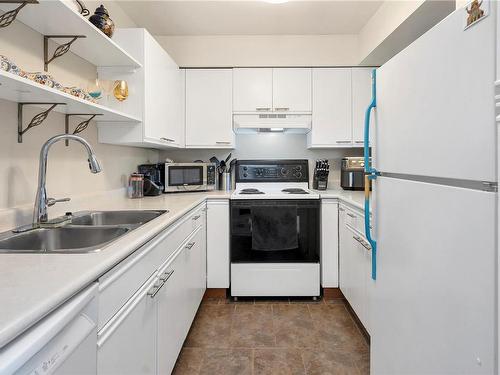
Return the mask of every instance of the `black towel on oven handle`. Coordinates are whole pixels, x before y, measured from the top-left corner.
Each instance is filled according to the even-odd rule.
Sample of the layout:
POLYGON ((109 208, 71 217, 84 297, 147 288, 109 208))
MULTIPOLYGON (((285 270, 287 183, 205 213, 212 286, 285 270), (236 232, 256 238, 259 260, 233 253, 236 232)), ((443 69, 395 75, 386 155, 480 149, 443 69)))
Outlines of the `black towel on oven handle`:
POLYGON ((256 206, 252 207, 252 250, 263 251, 272 251, 289 250, 298 248, 297 217, 297 207, 293 205, 285 205, 270 208, 265 206, 260 207, 256 206))

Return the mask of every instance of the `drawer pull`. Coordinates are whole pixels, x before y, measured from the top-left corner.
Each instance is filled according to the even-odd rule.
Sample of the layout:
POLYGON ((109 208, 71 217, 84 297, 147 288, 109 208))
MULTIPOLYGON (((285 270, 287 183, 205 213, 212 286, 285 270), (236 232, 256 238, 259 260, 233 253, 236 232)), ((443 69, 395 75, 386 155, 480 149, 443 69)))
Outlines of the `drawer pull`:
POLYGON ((275 111, 289 111, 290 108, 288 107, 275 107, 275 111))
POLYGON ((348 140, 346 141, 336 141, 337 144, 351 144, 352 142, 348 140))
POLYGON ((226 144, 228 145, 232 143, 228 141, 217 141, 214 143, 219 144, 226 144))
POLYGON ((365 241, 360 237, 358 236, 353 236, 353 240, 354 239, 359 243, 367 250, 371 250, 371 246, 365 241))
POLYGON ((190 250, 196 243, 195 241, 189 243, 184 247, 190 250))
POLYGON ((172 270, 172 271, 164 273, 163 275, 159 277, 159 280, 162 282, 158 285, 155 285, 152 291, 148 292, 147 294, 152 298, 154 298, 156 295, 166 283, 170 277, 171 277, 174 272, 174 270, 172 270))
POLYGON ((352 218, 356 219, 357 217, 357 216, 351 213, 347 212, 347 215, 352 218))
POLYGON ((258 107, 257 106, 256 111, 269 111, 272 109, 269 107, 258 107))
POLYGON ((173 139, 162 137, 160 139, 167 142, 174 143, 175 143, 175 140, 173 139))
POLYGON ((197 215, 193 217, 192 220, 198 220, 201 216, 202 215, 197 215))

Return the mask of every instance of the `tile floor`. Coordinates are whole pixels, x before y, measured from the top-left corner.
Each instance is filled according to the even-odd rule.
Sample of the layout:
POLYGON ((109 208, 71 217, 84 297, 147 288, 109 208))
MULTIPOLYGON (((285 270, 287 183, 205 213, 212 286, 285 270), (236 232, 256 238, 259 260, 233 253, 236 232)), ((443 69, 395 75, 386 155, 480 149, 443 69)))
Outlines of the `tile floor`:
POLYGON ((176 375, 196 375, 200 374, 215 375, 268 375, 312 375, 316 374, 327 375, 347 374, 360 375, 369 374, 369 347, 341 300, 320 301, 316 302, 301 300, 246 300, 235 302, 223 299, 210 299, 204 301, 200 307, 173 372, 176 375))

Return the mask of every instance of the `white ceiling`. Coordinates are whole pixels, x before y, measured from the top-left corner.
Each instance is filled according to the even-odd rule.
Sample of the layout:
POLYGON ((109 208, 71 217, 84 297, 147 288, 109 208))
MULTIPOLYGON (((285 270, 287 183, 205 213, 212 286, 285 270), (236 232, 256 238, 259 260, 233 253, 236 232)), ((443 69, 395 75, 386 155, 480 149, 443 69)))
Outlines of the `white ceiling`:
POLYGON ((193 1, 189 0, 175 1, 151 1, 147 0, 137 1, 120 0, 119 4, 138 26, 147 28, 153 35, 314 35, 337 34, 357 34, 379 7, 383 1, 315 1, 300 0, 279 4, 273 4, 263 1, 244 1, 239 0, 225 1, 193 1))

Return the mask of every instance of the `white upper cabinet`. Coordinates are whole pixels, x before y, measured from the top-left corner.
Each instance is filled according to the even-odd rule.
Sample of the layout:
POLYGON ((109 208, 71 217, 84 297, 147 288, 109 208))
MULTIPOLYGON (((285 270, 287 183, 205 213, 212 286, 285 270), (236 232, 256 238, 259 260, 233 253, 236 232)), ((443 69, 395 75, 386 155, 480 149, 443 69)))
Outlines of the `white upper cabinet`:
POLYGON ((364 119, 366 110, 371 100, 371 73, 374 68, 313 68, 312 79, 313 104, 312 123, 312 129, 308 136, 308 148, 349 147, 363 147, 364 131, 364 119))
POLYGON ((351 87, 351 69, 331 68, 315 68, 312 73, 313 81, 312 130, 308 135, 308 147, 329 147, 352 146, 351 87))
POLYGON ((117 29, 113 38, 143 65, 135 71, 121 67, 99 67, 99 77, 108 80, 124 80, 128 83, 129 91, 129 97, 123 102, 116 101, 112 96, 108 101, 107 105, 115 110, 124 109, 143 119, 141 123, 134 125, 127 123, 111 123, 99 122, 99 142, 107 143, 155 148, 175 148, 184 147, 183 92, 183 74, 176 64, 154 38, 144 29, 117 29))
POLYGON ((303 112, 311 112, 312 108, 312 80, 311 82, 312 69, 308 68, 273 68, 273 75, 272 83, 273 95, 273 110, 278 111, 303 112))
POLYGON ((364 123, 366 110, 371 101, 371 73, 374 68, 352 68, 352 116, 353 138, 354 145, 359 145, 363 144, 364 132, 364 123))
POLYGON ((233 71, 233 112, 244 112, 267 111, 271 111, 273 106, 273 68, 235 68, 233 71))
POLYGON ((234 135, 232 127, 232 69, 188 69, 186 75, 186 148, 234 148, 234 135))
POLYGON ((182 91, 180 70, 173 60, 156 41, 152 36, 147 33, 145 35, 145 54, 146 58, 145 81, 145 91, 144 134, 146 139, 150 138, 154 141, 161 141, 175 147, 184 147, 183 140, 184 127, 180 120, 180 100, 182 91))
POLYGON ((246 112, 272 111, 287 112, 310 113, 312 109, 312 86, 311 79, 312 70, 309 68, 235 68, 233 72, 233 112, 237 113, 246 112))

